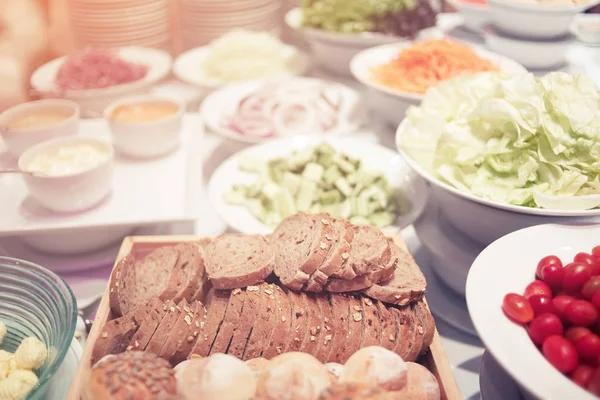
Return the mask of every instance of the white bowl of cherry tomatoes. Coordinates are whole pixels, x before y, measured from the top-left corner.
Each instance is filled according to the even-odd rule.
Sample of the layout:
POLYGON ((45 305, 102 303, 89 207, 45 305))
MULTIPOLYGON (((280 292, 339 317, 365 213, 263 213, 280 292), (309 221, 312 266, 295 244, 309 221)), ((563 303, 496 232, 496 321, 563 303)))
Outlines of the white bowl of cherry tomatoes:
POLYGON ((527 394, 540 399, 596 399, 600 392, 600 224, 562 225, 552 224, 534 226, 511 233, 493 242, 475 260, 469 272, 466 288, 467 305, 476 330, 490 353, 527 394))

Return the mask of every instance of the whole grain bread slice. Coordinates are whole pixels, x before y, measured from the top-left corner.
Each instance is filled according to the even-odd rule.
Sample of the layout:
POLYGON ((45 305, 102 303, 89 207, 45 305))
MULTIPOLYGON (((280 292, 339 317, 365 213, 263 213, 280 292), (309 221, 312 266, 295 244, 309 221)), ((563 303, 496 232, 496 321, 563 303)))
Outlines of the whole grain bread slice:
POLYGON ((278 326, 278 320, 279 316, 278 313, 277 300, 275 290, 276 285, 272 284, 264 284, 263 287, 264 293, 267 297, 267 307, 266 311, 268 314, 265 318, 265 324, 266 328, 264 332, 265 339, 265 343, 259 357, 265 358, 264 356, 265 350, 274 345, 274 341, 275 331, 278 326))
POLYGON ((292 306, 292 313, 291 334, 288 338, 284 352, 291 352, 300 351, 305 337, 309 329, 309 323, 305 304, 300 293, 295 292, 291 290, 287 290, 288 299, 289 299, 292 306))
POLYGON ((184 298, 178 305, 181 310, 179 316, 169 332, 167 338, 158 352, 158 356, 167 360, 170 361, 172 357, 177 349, 180 340, 186 336, 189 326, 191 325, 194 314, 187 301, 184 298))
POLYGON ((244 353, 258 315, 260 310, 260 301, 262 298, 260 290, 257 286, 250 286, 241 290, 245 291, 245 298, 238 326, 234 332, 227 353, 243 360, 244 353))
POLYGON ((409 306, 401 308, 391 306, 387 309, 391 311, 397 320, 398 326, 398 338, 394 352, 402 357, 406 361, 414 361, 414 359, 409 359, 408 357, 411 353, 414 342, 414 335, 416 324, 413 313, 411 311, 409 306))
POLYGON ((349 306, 349 325, 348 338, 345 352, 341 359, 344 364, 354 353, 360 349, 361 342, 364 331, 364 327, 365 319, 363 313, 363 308, 361 304, 361 299, 355 294, 348 294, 349 306))
POLYGON ((156 330, 147 345, 145 351, 158 355, 162 347, 169 337, 174 326, 182 312, 182 308, 170 300, 166 300, 167 310, 156 330))
POLYGON ((188 303, 192 301, 194 296, 203 282, 204 274, 204 267, 203 258, 196 243, 181 243, 176 246, 180 254, 175 268, 176 274, 182 278, 176 281, 179 289, 172 301, 177 303, 184 298, 188 303))
POLYGON ((365 329, 364 339, 361 347, 377 346, 380 342, 381 334, 381 324, 378 309, 371 299, 365 296, 361 296, 364 317, 365 329))
POLYGON ((350 314, 349 306, 349 302, 346 294, 342 294, 332 293, 330 296, 330 300, 332 308, 333 322, 335 325, 336 334, 332 342, 332 350, 327 361, 330 362, 342 363, 343 354, 347 345, 349 325, 348 319, 350 314))
POLYGON ((396 304, 403 306, 422 299, 426 292, 426 280, 411 254, 392 243, 391 247, 393 256, 391 257, 398 260, 392 276, 390 280, 375 284, 370 287, 362 291, 372 298, 391 304, 396 304))
POLYGON ((221 326, 216 336, 213 344, 210 350, 209 354, 222 353, 226 352, 234 333, 236 326, 238 326, 245 298, 245 292, 240 289, 233 289, 231 293, 221 326))
POLYGON ((343 279, 331 278, 325 286, 324 290, 331 292, 344 293, 342 292, 359 291, 368 288, 380 282, 392 279, 394 271, 394 266, 386 266, 372 272, 347 280, 343 279))
POLYGON ((243 353, 242 359, 245 360, 257 358, 262 350, 263 341, 264 337, 263 332, 265 328, 261 316, 266 313, 267 297, 264 293, 262 287, 263 283, 259 285, 251 286, 247 288, 247 292, 256 292, 258 297, 256 312, 253 316, 252 323, 252 328, 248 337, 243 353))
POLYGON ((315 294, 315 299, 322 317, 322 327, 321 342, 319 347, 315 356, 321 363, 326 363, 333 348, 333 340, 336 334, 333 314, 332 311, 332 307, 327 294, 323 293, 315 294))
POLYGON ((211 348, 220 328, 224 318, 231 294, 231 291, 225 290, 219 290, 211 289, 207 295, 205 307, 207 310, 206 317, 201 325, 201 329, 193 349, 189 355, 195 354, 206 358, 210 353, 211 348))
POLYGON ((192 320, 185 334, 177 340, 177 346, 170 358, 171 365, 175 366, 188 358, 193 348, 199 334, 201 325, 205 311, 203 304, 198 301, 194 301, 189 307, 193 316, 192 320))
POLYGON ((301 290, 303 286, 308 280, 311 274, 318 269, 329 252, 331 245, 331 240, 327 240, 327 237, 333 238, 332 218, 325 214, 316 214, 298 213, 283 220, 275 230, 270 239, 275 255, 275 264, 274 271, 284 285, 294 290, 301 290))
POLYGON ((398 327, 397 326, 395 317, 391 313, 382 302, 376 301, 375 303, 378 309, 382 329, 381 330, 381 340, 378 346, 384 347, 392 352, 396 344, 398 327))
POLYGON ((131 290, 131 285, 136 283, 135 271, 136 273, 134 257, 128 254, 117 263, 111 274, 109 284, 109 301, 111 312, 115 318, 124 315, 121 304, 123 303, 127 303, 123 308, 129 311, 130 305, 130 299, 126 293, 131 290))
POLYGON ((423 348, 422 352, 429 348, 433 341, 436 329, 435 321, 433 316, 427 306, 424 300, 422 300, 416 303, 422 308, 424 329, 423 348))
POLYGON ((334 278, 349 280, 370 273, 376 273, 380 270, 386 268, 391 256, 391 250, 387 239, 379 229, 368 225, 361 225, 359 226, 353 226, 354 232, 354 236, 351 245, 349 256, 341 270, 331 275, 334 278))
POLYGON ((423 301, 415 302, 411 307, 418 322, 416 327, 415 336, 416 337, 415 342, 419 345, 416 345, 409 356, 416 359, 429 348, 432 341, 435 330, 435 323, 428 309, 423 301))
POLYGON ((120 317, 109 321, 105 324, 100 335, 96 341, 92 353, 91 362, 94 364, 106 355, 112 354, 116 354, 124 352, 136 331, 138 327, 130 318, 124 317, 120 317))
POLYGON ((133 336, 127 348, 130 350, 139 351, 144 351, 166 313, 168 308, 166 304, 161 300, 155 296, 149 304, 150 310, 141 322, 139 328, 133 336))
POLYGON ((308 328, 302 342, 300 349, 300 351, 314 356, 317 352, 320 342, 320 334, 322 321, 322 317, 318 306, 315 300, 304 292, 302 292, 301 296, 304 302, 304 306, 306 311, 306 316, 308 324, 308 328))
POLYGON ((276 303, 276 326, 273 335, 272 341, 262 354, 262 358, 270 359, 282 353, 285 349, 286 344, 291 331, 292 317, 292 307, 288 298, 284 291, 277 285, 273 285, 273 287, 276 303))
POLYGON ((265 238, 258 235, 222 234, 213 240, 205 249, 205 262, 207 275, 214 287, 220 289, 232 289, 256 285, 262 282, 272 273, 274 265, 274 255, 273 250, 265 238))
POLYGON ((414 324, 411 343, 412 345, 407 356, 407 360, 411 361, 415 361, 419 356, 423 350, 424 338, 424 316, 420 307, 416 306, 418 305, 414 303, 409 306, 412 316, 414 324))

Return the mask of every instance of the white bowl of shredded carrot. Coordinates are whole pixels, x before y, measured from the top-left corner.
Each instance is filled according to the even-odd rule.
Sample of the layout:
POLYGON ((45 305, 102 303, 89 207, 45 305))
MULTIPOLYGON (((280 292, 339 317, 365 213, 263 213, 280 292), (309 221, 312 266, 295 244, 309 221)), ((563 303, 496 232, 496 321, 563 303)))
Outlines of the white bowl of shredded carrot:
POLYGON ((406 109, 411 105, 419 105, 428 89, 435 87, 441 82, 458 76, 498 70, 510 73, 526 73, 526 69, 518 63, 503 56, 447 38, 439 38, 419 41, 378 46, 362 51, 351 60, 350 67, 353 76, 370 89, 377 112, 390 124, 397 125, 403 120, 406 109))

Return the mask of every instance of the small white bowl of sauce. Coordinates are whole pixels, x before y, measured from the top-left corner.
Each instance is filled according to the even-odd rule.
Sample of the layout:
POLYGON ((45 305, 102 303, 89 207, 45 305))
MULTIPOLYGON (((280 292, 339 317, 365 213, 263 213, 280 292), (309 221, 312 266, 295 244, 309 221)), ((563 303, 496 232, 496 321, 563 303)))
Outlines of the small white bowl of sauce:
POLYGON ((110 143, 103 140, 89 137, 73 136, 74 137, 56 138, 40 143, 30 148, 21 155, 18 162, 19 169, 24 172, 23 177, 31 196, 43 206, 55 212, 76 212, 89 209, 98 204, 109 194, 112 184, 114 157, 114 150, 110 143))
POLYGON ((0 134, 9 152, 18 157, 29 148, 43 141, 58 137, 74 135, 78 133, 80 112, 79 106, 75 102, 57 99, 50 99, 24 103, 10 108, 0 114, 0 134))
POLYGON ((181 138, 182 121, 185 108, 184 100, 158 95, 148 95, 144 96, 135 96, 122 99, 110 105, 105 111, 105 117, 108 121, 112 136, 115 149, 126 155, 138 158, 146 158, 162 156, 174 150, 179 146, 181 138))

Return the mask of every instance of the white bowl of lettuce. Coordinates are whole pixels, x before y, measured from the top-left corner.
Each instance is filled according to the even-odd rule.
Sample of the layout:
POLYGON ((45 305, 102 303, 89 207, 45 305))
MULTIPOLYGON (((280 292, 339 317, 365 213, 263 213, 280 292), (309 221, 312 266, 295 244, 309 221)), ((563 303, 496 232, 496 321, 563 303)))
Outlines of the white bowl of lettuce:
POLYGON ((538 79, 531 74, 507 75, 500 73, 486 73, 450 80, 429 91, 419 107, 411 107, 397 131, 396 140, 399 151, 415 171, 430 182, 443 211, 454 226, 482 244, 488 244, 509 232, 525 227, 544 223, 577 221, 600 222, 600 94, 595 84, 586 76, 554 72, 538 79))

